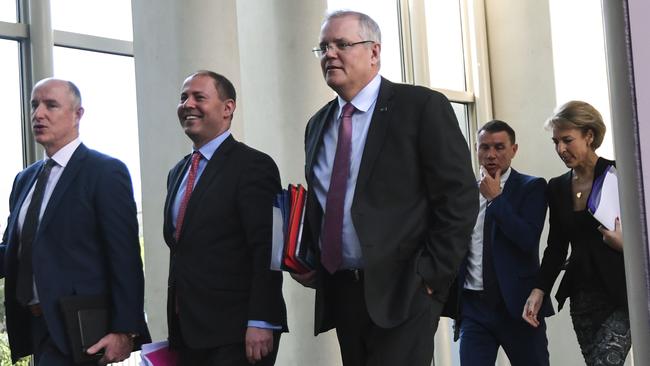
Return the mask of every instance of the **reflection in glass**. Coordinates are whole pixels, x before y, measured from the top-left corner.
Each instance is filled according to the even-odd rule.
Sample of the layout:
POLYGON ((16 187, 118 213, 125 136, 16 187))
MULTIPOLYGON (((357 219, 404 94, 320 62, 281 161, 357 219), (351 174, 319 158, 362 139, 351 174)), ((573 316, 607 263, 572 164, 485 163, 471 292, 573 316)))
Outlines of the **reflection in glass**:
POLYGON ((2 120, 0 124, 0 162, 0 169, 3 173, 0 177, 0 235, 5 232, 9 212, 8 201, 14 177, 23 169, 21 118, 21 94, 19 70, 19 46, 16 41, 0 40, 0 86, 0 111, 2 111, 2 120))
POLYGON ((131 4, 131 0, 50 0, 51 4, 52 29, 104 37, 132 41, 133 37, 131 4))
POLYGON ((83 143, 92 148, 117 158, 127 165, 133 182, 135 197, 139 213, 141 209, 141 189, 138 130, 136 102, 134 61, 132 57, 120 56, 58 47, 54 47, 54 77, 70 80, 80 88, 85 113, 80 123, 80 134, 83 143))
MULTIPOLYGON (((340 9, 357 11, 365 13, 374 19, 380 27, 382 39, 381 56, 381 75, 394 82, 403 82, 402 76, 401 55, 399 38, 398 9, 395 0, 357 0, 353 2, 348 0, 328 0, 328 13, 340 9)), ((316 45, 317 36, 314 36, 314 45, 316 45)))
POLYGON ((459 124, 459 126, 464 137, 468 144, 470 143, 469 135, 470 131, 468 110, 466 105, 464 104, 452 102, 451 104, 459 124))
POLYGON ((0 21, 9 22, 13 23, 17 22, 17 15, 16 0, 0 0, 0 21))
POLYGON ((459 0, 437 0, 425 2, 427 37, 428 58, 430 81, 430 86, 434 88, 440 88, 452 90, 466 90, 465 74, 461 20, 461 14, 459 0))

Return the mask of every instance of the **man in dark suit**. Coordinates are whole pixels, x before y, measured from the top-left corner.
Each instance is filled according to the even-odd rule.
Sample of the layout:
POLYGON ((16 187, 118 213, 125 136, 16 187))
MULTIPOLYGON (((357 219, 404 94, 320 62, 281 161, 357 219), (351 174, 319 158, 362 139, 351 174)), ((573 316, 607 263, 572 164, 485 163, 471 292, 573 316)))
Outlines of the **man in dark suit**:
POLYGON ((330 14, 322 26, 319 46, 313 50, 319 56, 325 81, 339 95, 310 118, 306 131, 306 177, 309 188, 304 237, 318 254, 321 266, 313 272, 293 276, 302 284, 316 288, 316 334, 336 328, 344 365, 430 365, 433 354, 433 339, 441 309, 466 250, 477 209, 477 189, 471 167, 469 151, 449 102, 443 95, 426 88, 392 83, 379 75, 381 42, 378 25, 365 14, 347 11, 330 14))
POLYGON ((46 158, 33 164, 16 176, 10 198, 10 216, 0 249, 0 274, 5 277, 5 300, 9 340, 13 360, 33 353, 36 366, 73 365, 71 351, 58 301, 65 295, 108 295, 110 307, 109 333, 87 351, 92 354, 104 348, 103 363, 120 361, 128 357, 136 342, 149 340, 143 309, 144 285, 135 202, 128 170, 122 162, 86 147, 79 139, 79 123, 84 111, 78 89, 72 82, 46 78, 35 85, 31 96, 32 128, 35 139, 45 150, 46 158))
MULTIPOLYGON (((514 130, 505 122, 493 119, 478 130, 477 154, 481 165, 481 178, 479 182, 480 208, 467 257, 461 267, 458 282, 460 300, 456 317, 456 331, 460 333, 460 352, 461 364, 471 366, 495 364, 498 348, 502 346, 512 365, 549 365, 546 332, 543 317, 539 327, 534 328, 521 319, 521 311, 534 285, 534 280, 539 267, 539 240, 544 224, 547 206, 545 195, 546 181, 542 178, 522 174, 511 168, 511 162, 518 149, 514 130)), ((549 316, 554 313, 547 295, 541 316, 549 316)))
POLYGON ((270 157, 235 140, 229 131, 236 104, 235 90, 231 82, 223 76, 210 71, 199 71, 184 79, 177 111, 181 127, 193 143, 193 153, 185 157, 170 171, 167 182, 168 190, 165 207, 164 238, 170 249, 170 265, 168 290, 168 317, 169 337, 172 347, 179 349, 182 365, 202 365, 237 366, 252 363, 273 366, 278 349, 280 333, 287 330, 285 305, 282 295, 282 273, 269 270, 272 235, 272 209, 275 196, 281 189, 278 168, 270 157))

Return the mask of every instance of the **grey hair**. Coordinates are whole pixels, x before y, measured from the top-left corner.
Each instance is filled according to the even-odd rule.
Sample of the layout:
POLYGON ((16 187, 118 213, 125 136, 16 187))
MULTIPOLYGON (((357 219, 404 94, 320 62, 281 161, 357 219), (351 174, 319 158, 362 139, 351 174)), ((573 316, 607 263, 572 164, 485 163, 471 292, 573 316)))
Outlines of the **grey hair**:
POLYGON ((360 33, 360 37, 364 40, 369 40, 377 43, 381 43, 381 32, 379 27, 377 23, 369 16, 363 13, 349 10, 338 10, 328 14, 323 22, 323 25, 329 21, 333 19, 340 18, 348 16, 356 16, 359 22, 360 33))

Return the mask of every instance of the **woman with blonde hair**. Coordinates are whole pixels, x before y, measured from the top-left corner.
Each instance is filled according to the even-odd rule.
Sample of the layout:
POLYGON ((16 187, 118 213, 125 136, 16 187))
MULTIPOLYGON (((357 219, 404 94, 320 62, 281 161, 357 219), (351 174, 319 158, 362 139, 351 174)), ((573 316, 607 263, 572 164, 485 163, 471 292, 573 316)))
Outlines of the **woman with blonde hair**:
POLYGON ((555 296, 560 310, 566 299, 570 297, 570 313, 574 329, 583 355, 587 365, 623 365, 631 345, 631 340, 623 258, 623 245, 620 222, 617 217, 614 230, 607 230, 587 211, 587 204, 594 181, 616 163, 598 156, 595 151, 602 143, 606 129, 600 113, 587 102, 571 101, 556 109, 555 113, 546 121, 545 128, 552 130, 555 149, 558 155, 570 171, 549 181, 547 192, 549 204, 549 221, 550 227, 547 244, 539 271, 536 288, 532 290, 523 311, 522 317, 533 326, 538 326, 537 314, 541 306, 544 294, 550 292, 561 269, 567 269, 555 296), (569 245, 571 249, 571 255, 565 267, 569 245))

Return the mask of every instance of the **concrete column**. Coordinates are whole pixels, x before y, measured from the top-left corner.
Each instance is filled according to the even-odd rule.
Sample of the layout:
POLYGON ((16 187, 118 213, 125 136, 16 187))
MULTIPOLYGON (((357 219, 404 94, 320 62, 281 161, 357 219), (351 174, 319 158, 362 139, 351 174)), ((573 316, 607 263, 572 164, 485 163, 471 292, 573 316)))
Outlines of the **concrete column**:
POLYGON ((618 2, 602 1, 604 16, 606 45, 614 135, 614 146, 619 174, 619 190, 625 247, 624 251, 628 299, 633 345, 633 356, 636 365, 646 365, 650 357, 650 330, 649 297, 648 214, 650 198, 646 188, 650 179, 650 149, 641 142, 650 138, 650 129, 648 125, 650 118, 650 109, 647 105, 650 88, 650 73, 647 69, 647 65, 650 60, 650 48, 644 39, 650 28, 644 16, 650 9, 646 1, 629 0, 618 2))

